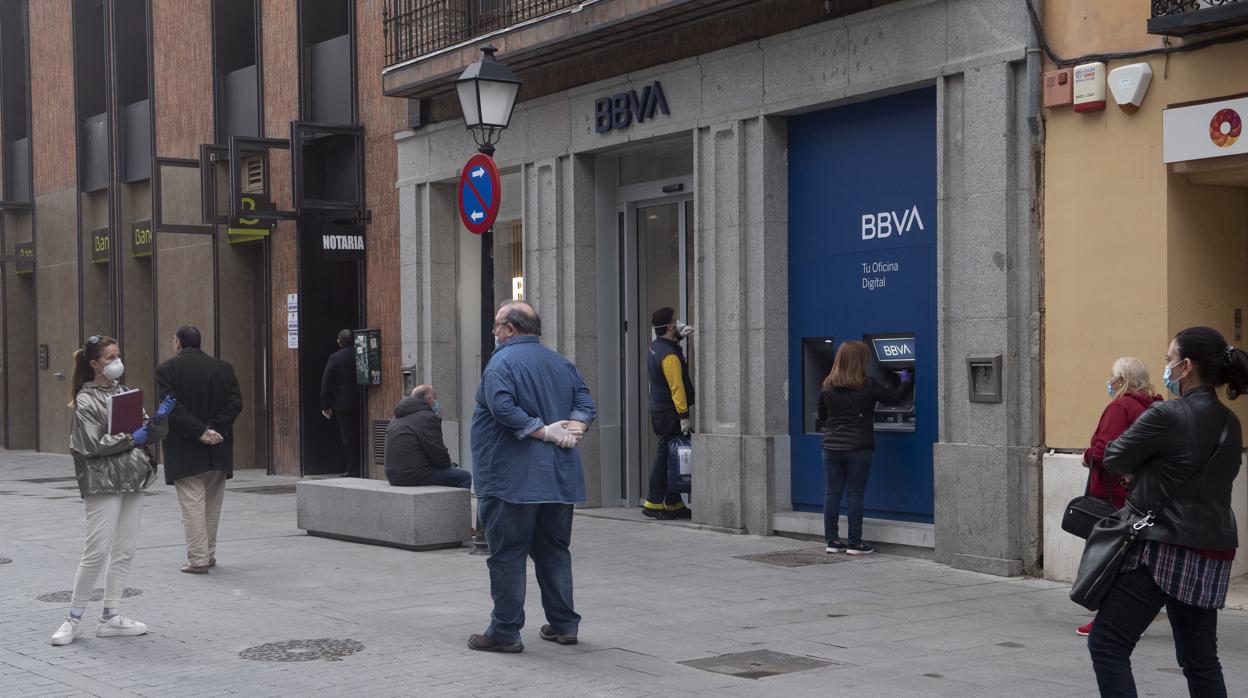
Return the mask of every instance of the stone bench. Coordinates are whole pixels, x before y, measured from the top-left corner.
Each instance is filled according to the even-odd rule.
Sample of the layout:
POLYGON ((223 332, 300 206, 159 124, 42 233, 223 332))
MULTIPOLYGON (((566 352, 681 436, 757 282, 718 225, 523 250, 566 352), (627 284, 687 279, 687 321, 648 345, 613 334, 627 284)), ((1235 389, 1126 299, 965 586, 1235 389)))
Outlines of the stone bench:
POLYGON ((460 546, 470 538, 471 514, 470 492, 466 489, 436 486, 395 487, 382 480, 355 478, 322 479, 297 482, 297 526, 312 535, 417 550, 460 546))

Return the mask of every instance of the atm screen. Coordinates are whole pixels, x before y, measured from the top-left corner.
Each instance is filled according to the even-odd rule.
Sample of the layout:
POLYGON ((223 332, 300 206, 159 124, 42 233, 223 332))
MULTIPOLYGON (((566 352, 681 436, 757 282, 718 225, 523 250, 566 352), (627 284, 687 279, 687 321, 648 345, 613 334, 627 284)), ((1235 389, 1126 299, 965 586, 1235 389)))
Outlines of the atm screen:
MULTIPOLYGON (((872 350, 873 359, 868 369, 868 375, 885 386, 898 386, 902 369, 914 371, 916 355, 915 338, 911 335, 907 336, 876 337, 870 336, 864 337, 872 350)), ((876 403, 874 419, 876 431, 914 431, 916 418, 914 392, 910 393, 896 403, 876 403)))

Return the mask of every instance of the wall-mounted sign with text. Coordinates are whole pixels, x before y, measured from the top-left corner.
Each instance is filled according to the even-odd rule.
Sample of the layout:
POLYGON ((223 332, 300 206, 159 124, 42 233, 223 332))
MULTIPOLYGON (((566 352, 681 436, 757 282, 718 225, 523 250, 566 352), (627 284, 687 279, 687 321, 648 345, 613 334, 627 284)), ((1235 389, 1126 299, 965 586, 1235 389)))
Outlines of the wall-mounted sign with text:
POLYGON ((640 124, 655 117, 660 112, 665 115, 671 115, 660 81, 656 81, 642 89, 640 93, 635 89, 600 98, 595 101, 595 132, 606 133, 612 130, 626 129, 635 122, 640 124))
POLYGON ((324 225, 319 236, 320 248, 325 259, 333 261, 363 261, 365 252, 365 236, 360 229, 352 225, 324 225))
POLYGON ((153 240, 151 219, 148 220, 138 221, 131 223, 131 255, 137 258, 152 256, 152 248, 153 240))
POLYGON ((28 258, 32 261, 26 262, 17 262, 15 265, 15 273, 20 274, 32 274, 34 271, 34 263, 35 251, 33 242, 22 242, 15 244, 15 256, 23 258, 28 258))
POLYGON ((92 231, 91 237, 91 261, 95 264, 109 264, 111 256, 111 237, 110 232, 106 227, 92 231))

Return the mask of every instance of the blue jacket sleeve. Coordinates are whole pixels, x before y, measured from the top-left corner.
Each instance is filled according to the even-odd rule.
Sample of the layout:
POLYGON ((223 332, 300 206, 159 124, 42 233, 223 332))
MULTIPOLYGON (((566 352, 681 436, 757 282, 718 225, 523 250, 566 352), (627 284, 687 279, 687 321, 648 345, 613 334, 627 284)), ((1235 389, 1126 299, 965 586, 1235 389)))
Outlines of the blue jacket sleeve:
POLYGON ((596 419, 596 408, 588 388, 575 366, 571 366, 572 377, 575 385, 575 394, 569 419, 582 422, 588 426, 596 419))
POLYGON ((491 369, 486 371, 482 378, 482 389, 485 403, 491 414, 503 427, 511 431, 517 439, 524 439, 532 432, 545 426, 542 420, 528 413, 518 405, 512 382, 497 369, 491 369))

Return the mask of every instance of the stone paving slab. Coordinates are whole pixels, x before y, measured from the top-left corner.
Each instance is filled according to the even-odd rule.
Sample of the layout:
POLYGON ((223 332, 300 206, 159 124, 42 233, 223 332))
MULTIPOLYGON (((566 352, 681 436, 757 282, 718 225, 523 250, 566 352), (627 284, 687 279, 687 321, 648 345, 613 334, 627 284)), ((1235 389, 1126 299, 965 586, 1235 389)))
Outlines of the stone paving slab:
MULTIPOLYGON (((572 533, 577 606, 585 618, 576 647, 542 642, 535 633, 542 620, 538 591, 531 577, 524 654, 483 655, 465 648, 466 635, 483 630, 491 606, 484 560, 463 549, 413 552, 306 536, 295 527, 295 496, 239 493, 238 488, 294 482, 245 470, 227 484, 217 568, 204 577, 178 573, 186 555, 173 488, 157 484, 146 499, 140 547, 127 585, 143 592, 125 601, 125 612, 148 624, 152 632, 140 638, 94 638, 93 629, 67 648, 47 644, 67 609, 35 597, 70 588, 82 541, 82 502, 62 489, 66 481, 26 482, 31 479, 73 476, 67 456, 0 451, 0 556, 14 561, 0 566, 0 696, 180 697, 185 696, 593 696, 636 698, 647 696, 1080 696, 1097 694, 1084 642, 1072 632, 1090 616, 1067 599, 1064 585, 1037 579, 1006 579, 958 571, 928 561, 879 554, 835 563, 786 568, 745 559, 741 556, 810 549, 810 542, 743 535, 579 512, 572 533), (756 680, 709 672, 679 662, 762 650, 825 662, 829 665, 756 680), (253 661, 239 656, 247 648, 276 642, 313 639, 353 640, 364 647, 335 661, 253 661)), ((1175 666, 1169 628, 1163 619, 1148 629, 1134 658, 1142 695, 1184 695, 1186 686, 1175 666)), ((1220 616, 1221 655, 1233 693, 1245 694, 1248 677, 1248 612, 1230 609, 1220 616)))

